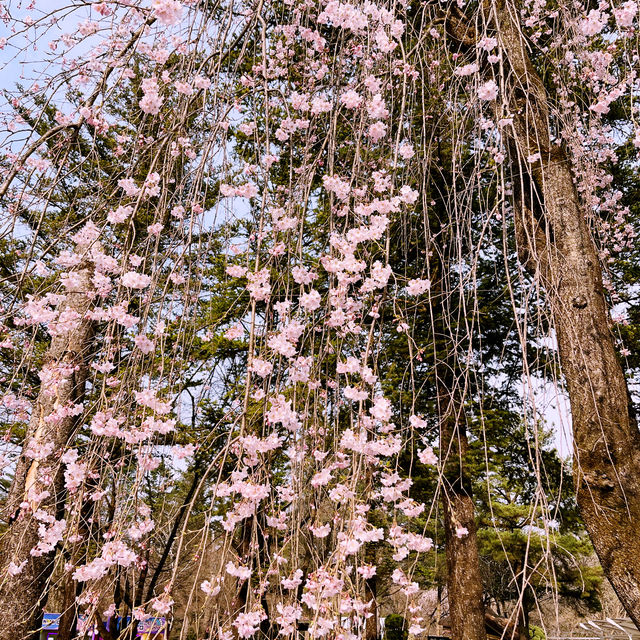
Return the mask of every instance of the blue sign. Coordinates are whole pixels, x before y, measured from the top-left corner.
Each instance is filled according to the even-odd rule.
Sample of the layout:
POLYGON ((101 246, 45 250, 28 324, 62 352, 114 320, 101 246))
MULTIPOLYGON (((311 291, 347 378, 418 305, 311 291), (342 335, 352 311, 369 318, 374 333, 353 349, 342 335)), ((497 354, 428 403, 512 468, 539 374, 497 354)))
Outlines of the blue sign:
POLYGON ((56 613, 44 613, 42 623, 42 629, 48 631, 54 631, 58 630, 59 626, 59 622, 62 614, 56 613))
MULTIPOLYGON (((143 620, 138 623, 137 634, 151 634, 160 632, 166 628, 166 619, 163 617, 150 617, 143 620)), ((42 631, 57 631, 62 614, 58 613, 44 613, 42 623, 42 631)), ((123 630, 131 623, 131 616, 123 617, 118 616, 117 618, 110 617, 105 624, 108 630, 113 624, 117 630, 123 630)), ((89 624, 88 618, 86 614, 79 614, 77 621, 77 631, 84 632, 90 631, 93 626, 89 624)), ((97 631, 94 626, 94 632, 97 631)))
POLYGON ((152 633, 160 631, 165 627, 166 621, 164 617, 156 618, 149 617, 139 622, 138 627, 138 633, 152 633))

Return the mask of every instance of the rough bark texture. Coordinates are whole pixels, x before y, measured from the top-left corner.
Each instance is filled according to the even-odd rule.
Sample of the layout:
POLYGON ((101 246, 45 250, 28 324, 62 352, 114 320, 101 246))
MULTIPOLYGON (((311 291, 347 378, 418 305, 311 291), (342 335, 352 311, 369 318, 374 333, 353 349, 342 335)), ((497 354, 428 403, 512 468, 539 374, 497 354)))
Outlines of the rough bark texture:
MULTIPOLYGON (((434 332, 436 343, 435 353, 436 357, 434 386, 437 393, 437 410, 439 422, 439 443, 442 472, 440 486, 445 538, 445 551, 447 567, 447 596, 449 615, 449 624, 452 640, 487 640, 482 575, 480 567, 472 486, 468 468, 468 453, 467 424, 463 402, 466 392, 465 378, 457 361, 450 319, 463 312, 455 303, 443 303, 435 321, 434 332), (458 529, 467 529, 467 534, 458 536, 458 529)), ((447 273, 452 263, 449 253, 454 245, 446 239, 439 253, 441 262, 435 266, 433 273, 447 273)), ((436 277, 431 289, 432 294, 444 301, 452 294, 442 277, 436 277)))
POLYGON ((480 570, 475 521, 475 513, 470 479, 465 462, 468 447, 465 423, 456 412, 444 416, 441 422, 440 438, 444 469, 442 491, 447 569, 447 585, 450 621, 452 640, 486 640, 485 611, 483 596, 482 578, 480 570), (458 537, 458 528, 467 528, 468 534, 458 537))
POLYGON ((63 586, 63 602, 58 630, 57 640, 72 640, 76 634, 77 617, 76 602, 76 598, 79 594, 77 592, 77 583, 69 579, 63 586))
POLYGON ((31 514, 34 509, 45 511, 60 520, 64 513, 64 466, 58 460, 75 427, 76 419, 70 416, 54 422, 45 420, 59 407, 75 403, 82 399, 86 378, 86 361, 88 348, 92 334, 92 323, 84 318, 91 302, 86 293, 91 289, 91 270, 85 266, 78 270, 79 287, 77 291, 69 291, 59 310, 73 310, 83 318, 75 329, 66 334, 53 337, 45 356, 44 367, 51 370, 57 367, 59 375, 55 394, 51 395, 51 385, 43 385, 36 400, 27 432, 23 452, 18 461, 3 516, 9 527, 0 541, 0 640, 20 640, 37 636, 46 599, 49 580, 54 567, 55 551, 32 557, 30 552, 39 542, 38 528, 41 523, 31 514), (51 442, 54 446, 53 453, 43 460, 37 461, 24 455, 27 445, 34 442, 41 443, 51 442), (12 560, 17 566, 24 561, 28 561, 22 572, 13 578, 7 574, 7 567, 12 560), (47 490, 50 495, 36 504, 30 496, 47 490), (18 508, 24 501, 32 504, 28 510, 18 508))
POLYGON ((514 116, 511 144, 515 199, 515 218, 519 250, 526 266, 544 285, 556 331, 561 365, 568 389, 572 416, 577 497, 582 516, 605 573, 630 617, 640 628, 640 554, 638 548, 640 525, 640 434, 631 407, 625 376, 616 352, 609 326, 609 312, 603 288, 600 263, 584 210, 575 187, 568 157, 564 149, 551 141, 548 97, 544 85, 532 64, 518 27, 517 8, 503 0, 488 7, 487 19, 495 25, 500 44, 509 66, 506 90, 510 109, 514 116), (540 160, 531 164, 527 158, 540 153, 540 160))
POLYGON ((379 622, 377 600, 377 579, 375 575, 373 577, 366 580, 366 593, 367 601, 372 603, 370 610, 372 615, 366 620, 365 629, 365 640, 376 640, 379 636, 379 622))

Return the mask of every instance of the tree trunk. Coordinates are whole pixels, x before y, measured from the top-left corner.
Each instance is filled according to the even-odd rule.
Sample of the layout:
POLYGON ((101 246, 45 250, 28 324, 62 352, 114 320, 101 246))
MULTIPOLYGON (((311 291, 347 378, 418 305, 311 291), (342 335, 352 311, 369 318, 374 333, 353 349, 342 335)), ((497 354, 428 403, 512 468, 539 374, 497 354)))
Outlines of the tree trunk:
MULTIPOLYGON (((64 605, 59 623, 58 634, 55 640, 73 640, 76 636, 76 631, 78 619, 78 613, 77 598, 81 595, 83 588, 83 583, 69 580, 63 585, 64 595, 64 605)), ((71 551, 68 555, 68 560, 76 566, 85 565, 87 561, 88 547, 84 541, 90 537, 91 531, 91 523, 95 512, 96 502, 92 500, 85 500, 81 506, 80 517, 78 521, 78 534, 82 538, 71 547, 71 551)), ((85 486, 85 495, 96 489, 98 485, 95 479, 89 479, 85 486)), ((67 561, 67 552, 62 555, 67 561)), ((119 585, 119 578, 115 584, 119 585)))
MULTIPOLYGON (((447 572, 447 596, 452 640, 486 640, 485 610, 476 531, 472 484, 468 469, 467 457, 468 447, 466 420, 463 403, 465 393, 463 377, 459 378, 460 368, 456 358, 455 341, 447 319, 463 312, 452 303, 443 303, 434 324, 435 356, 435 378, 434 385, 437 395, 437 412, 439 423, 439 440, 442 474, 440 486, 444 525, 447 572)), ((453 245, 443 238, 443 245, 439 252, 442 257, 432 273, 447 273, 451 264, 449 254, 453 245)), ((437 278, 431 288, 432 294, 444 301, 454 297, 442 276, 437 278)))
POLYGON ((366 579, 366 599, 372 603, 370 611, 372 615, 366 619, 365 628, 365 640, 377 640, 379 636, 379 620, 377 600, 377 577, 373 575, 373 577, 366 579))
POLYGON ((45 603, 48 584, 54 567, 55 549, 35 556, 30 554, 40 540, 38 528, 42 523, 32 515, 36 509, 60 520, 64 514, 64 468, 59 458, 74 430, 76 419, 71 416, 53 421, 46 421, 58 408, 80 402, 84 391, 88 345, 92 335, 92 322, 84 318, 91 302, 86 292, 91 290, 91 270, 85 265, 78 270, 79 290, 69 291, 59 309, 76 311, 81 318, 78 326, 70 332, 53 337, 46 353, 43 371, 56 374, 57 385, 52 394, 52 383, 43 384, 34 405, 23 448, 6 503, 4 518, 10 525, 0 541, 0 566, 2 570, 0 588, 0 640, 19 640, 37 636, 45 603), (53 443, 53 452, 41 461, 24 456, 29 445, 53 443), (18 565, 26 560, 22 572, 13 578, 6 572, 10 561, 18 565), (33 497, 45 491, 50 494, 37 502, 33 497), (30 504, 29 508, 21 510, 20 505, 25 502, 30 504))
MULTIPOLYGON (((480 569, 471 483, 465 459, 468 447, 466 428, 460 413, 461 409, 450 402, 441 420, 440 443, 443 468, 442 497, 444 517, 448 599, 452 640, 486 640, 486 634, 482 579, 480 569)), ((451 398, 451 391, 444 390, 445 398, 451 398)))
POLYGON ((137 603, 147 602, 153 598, 156 585, 158 581, 171 552, 174 543, 177 537, 182 521, 184 515, 187 511, 200 482, 203 473, 198 465, 194 471, 192 482, 186 495, 174 519, 171 531, 164 546, 162 554, 155 568, 143 599, 142 595, 144 583, 143 580, 139 589, 141 602, 137 603))
POLYGON ((497 37, 510 69, 504 89, 513 118, 511 141, 514 182, 516 237, 524 264, 544 285, 556 332, 560 361, 569 394, 572 418, 577 499, 587 530, 605 573, 630 617, 640 628, 640 555, 638 551, 638 532, 640 528, 640 434, 632 410, 625 376, 616 352, 609 326, 610 321, 597 250, 590 231, 586 214, 575 187, 568 157, 564 148, 551 142, 548 96, 544 85, 532 64, 516 21, 519 14, 518 8, 502 0, 491 4, 489 20, 497 26, 497 37), (540 161, 529 162, 533 154, 540 154, 540 161))
POLYGON ((61 615, 58 628, 57 640, 71 640, 75 635, 77 620, 76 598, 78 594, 77 591, 77 583, 72 580, 67 580, 63 586, 63 603, 61 615))

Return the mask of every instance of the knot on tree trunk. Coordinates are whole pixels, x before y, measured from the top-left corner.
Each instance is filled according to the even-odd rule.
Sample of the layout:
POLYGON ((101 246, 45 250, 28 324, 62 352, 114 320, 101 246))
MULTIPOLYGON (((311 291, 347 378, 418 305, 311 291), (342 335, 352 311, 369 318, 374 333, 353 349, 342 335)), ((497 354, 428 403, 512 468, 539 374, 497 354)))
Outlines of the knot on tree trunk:
POLYGON ((596 488, 602 491, 608 491, 613 490, 616 486, 616 484, 604 474, 597 475, 589 473, 585 473, 582 477, 584 482, 588 487, 593 489, 596 488))

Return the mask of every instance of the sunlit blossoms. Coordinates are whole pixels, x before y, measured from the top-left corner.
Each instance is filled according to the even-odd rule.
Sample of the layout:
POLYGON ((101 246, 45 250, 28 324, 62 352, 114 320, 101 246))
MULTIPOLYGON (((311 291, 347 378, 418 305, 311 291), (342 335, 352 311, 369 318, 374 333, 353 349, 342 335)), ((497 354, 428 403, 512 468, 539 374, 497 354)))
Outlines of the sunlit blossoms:
POLYGON ((177 0, 153 0, 151 5, 154 10, 154 15, 162 25, 169 26, 176 24, 180 20, 182 13, 182 4, 177 0))
POLYGON ((159 94, 159 89, 156 77, 143 80, 142 85, 142 89, 145 95, 139 100, 139 105, 142 111, 148 114, 153 115, 158 114, 162 105, 163 101, 159 94))
POLYGON ((495 81, 491 80, 481 85, 478 89, 478 97, 482 100, 488 101, 492 101, 496 99, 498 95, 498 87, 495 81))
POLYGON ((151 279, 149 276, 136 272, 131 271, 124 273, 121 279, 122 284, 126 287, 133 289, 143 289, 149 286, 151 279))

